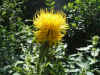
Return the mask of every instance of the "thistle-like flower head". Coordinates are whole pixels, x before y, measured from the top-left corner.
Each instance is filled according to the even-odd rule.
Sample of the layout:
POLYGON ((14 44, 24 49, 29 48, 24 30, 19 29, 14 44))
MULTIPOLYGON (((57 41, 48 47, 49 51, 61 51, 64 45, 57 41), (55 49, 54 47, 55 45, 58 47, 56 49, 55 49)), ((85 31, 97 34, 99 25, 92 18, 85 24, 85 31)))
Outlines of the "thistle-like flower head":
POLYGON ((63 36, 65 35, 66 31, 69 27, 67 23, 66 22, 66 15, 62 12, 58 11, 60 12, 54 12, 52 9, 51 11, 45 10, 41 9, 43 10, 41 10, 37 13, 36 14, 36 15, 33 20, 35 27, 37 30, 35 33, 35 34, 37 41, 37 42, 41 43, 48 42, 49 45, 52 45, 57 43, 61 41, 63 36))

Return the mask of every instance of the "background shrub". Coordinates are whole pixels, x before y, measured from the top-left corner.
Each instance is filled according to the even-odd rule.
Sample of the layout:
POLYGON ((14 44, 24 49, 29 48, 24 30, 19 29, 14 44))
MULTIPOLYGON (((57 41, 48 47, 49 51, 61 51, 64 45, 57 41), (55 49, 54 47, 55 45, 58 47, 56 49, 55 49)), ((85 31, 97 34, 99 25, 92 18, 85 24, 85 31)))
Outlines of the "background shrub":
POLYGON ((51 9, 60 10, 64 11, 67 15, 68 23, 70 27, 70 28, 67 34, 63 39, 63 43, 56 47, 58 48, 52 50, 51 52, 52 56, 49 57, 54 61, 48 62, 46 62, 40 66, 41 75, 48 75, 46 74, 53 75, 99 75, 100 73, 100 46, 99 41, 100 31, 99 27, 100 27, 100 1, 98 0, 1 0, 0 3, 0 75, 39 75, 38 72, 39 72, 37 67, 39 58, 39 51, 40 47, 36 45, 36 42, 33 31, 34 29, 33 20, 32 20, 35 14, 35 12, 41 8, 46 8, 51 9))

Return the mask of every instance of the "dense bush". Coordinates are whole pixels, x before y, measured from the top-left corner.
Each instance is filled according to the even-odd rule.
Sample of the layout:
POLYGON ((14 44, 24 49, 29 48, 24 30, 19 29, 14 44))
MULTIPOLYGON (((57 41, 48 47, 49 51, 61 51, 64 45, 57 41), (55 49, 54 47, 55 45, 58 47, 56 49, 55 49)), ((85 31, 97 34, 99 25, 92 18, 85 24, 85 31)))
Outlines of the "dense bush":
MULTIPOLYGON (((54 0, 43 0, 45 1, 39 0, 1 0, 0 3, 0 75, 100 75, 100 39, 100 29, 99 31, 100 23, 100 1, 98 0, 54 0), (34 35, 34 31, 33 18, 35 16, 35 12, 40 9, 41 8, 55 9, 55 11, 60 10, 64 11, 67 15, 67 21, 70 28, 68 32, 64 38, 63 37, 63 42, 54 47, 49 49, 48 54, 45 58, 44 61, 40 62, 40 54, 41 48, 44 51, 46 47, 45 45, 41 46, 42 45, 36 43, 36 39, 34 35)), ((42 51, 41 54, 43 55, 42 51)))

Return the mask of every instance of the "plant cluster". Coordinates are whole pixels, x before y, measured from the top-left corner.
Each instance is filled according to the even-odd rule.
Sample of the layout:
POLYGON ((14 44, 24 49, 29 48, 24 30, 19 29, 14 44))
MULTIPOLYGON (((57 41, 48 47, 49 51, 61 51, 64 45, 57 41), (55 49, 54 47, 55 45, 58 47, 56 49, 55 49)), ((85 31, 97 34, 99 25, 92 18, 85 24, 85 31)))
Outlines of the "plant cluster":
POLYGON ((12 0, 1 0, 0 3, 0 75, 100 75, 100 28, 100 12, 100 0, 42 0, 12 0), (40 8, 47 8, 45 11, 40 8), (40 9, 41 9, 40 12, 36 12, 40 9), (60 12, 61 9, 64 12, 60 12))

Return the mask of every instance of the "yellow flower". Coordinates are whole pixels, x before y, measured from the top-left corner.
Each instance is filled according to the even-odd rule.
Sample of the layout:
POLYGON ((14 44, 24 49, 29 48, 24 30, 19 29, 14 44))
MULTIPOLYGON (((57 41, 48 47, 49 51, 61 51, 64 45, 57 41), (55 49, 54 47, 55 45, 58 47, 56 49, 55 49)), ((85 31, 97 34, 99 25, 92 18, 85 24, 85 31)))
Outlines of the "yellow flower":
POLYGON ((56 44, 56 43, 61 41, 62 38, 66 32, 66 31, 69 27, 67 23, 66 22, 66 15, 62 12, 56 12, 56 14, 53 10, 49 11, 45 10, 41 10, 37 13, 36 14, 36 15, 34 19, 33 19, 35 27, 37 30, 35 33, 36 38, 39 43, 49 42, 47 43, 50 45, 56 44))

